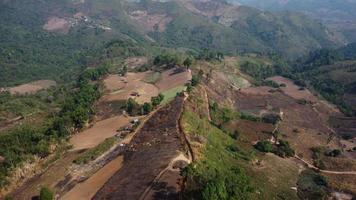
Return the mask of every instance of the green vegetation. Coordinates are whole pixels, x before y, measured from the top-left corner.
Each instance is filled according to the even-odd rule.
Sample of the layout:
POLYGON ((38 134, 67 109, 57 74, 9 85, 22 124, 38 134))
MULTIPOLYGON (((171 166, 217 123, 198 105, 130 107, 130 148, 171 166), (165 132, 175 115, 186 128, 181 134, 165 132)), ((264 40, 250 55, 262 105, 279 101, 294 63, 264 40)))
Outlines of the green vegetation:
POLYGON ((313 52, 309 55, 295 62, 292 69, 284 70, 284 76, 294 79, 296 84, 302 87, 307 87, 306 83, 321 94, 325 99, 338 106, 341 111, 347 115, 351 116, 355 114, 355 108, 353 106, 352 101, 349 102, 344 98, 345 94, 353 94, 356 83, 354 78, 356 74, 356 65, 355 61, 349 59, 355 59, 356 49, 351 43, 351 45, 335 50, 330 50, 324 49, 313 52))
POLYGON ((270 152, 275 154, 281 157, 290 157, 294 156, 295 152, 290 146, 288 141, 280 140, 275 144, 272 144, 270 141, 264 140, 256 143, 254 146, 256 149, 262 152, 268 153, 270 152))
POLYGON ((115 143, 116 142, 116 138, 109 138, 107 139, 95 147, 91 149, 88 150, 73 161, 74 163, 79 165, 83 164, 87 164, 89 162, 94 160, 99 156, 110 149, 115 143))
POLYGON ((162 104, 166 104, 167 103, 175 97, 176 97, 177 93, 179 93, 186 90, 187 87, 185 86, 178 86, 176 87, 163 92, 162 95, 164 96, 164 100, 160 103, 162 104))
POLYGON ((205 119, 200 119, 198 115, 189 111, 185 111, 183 117, 185 124, 185 128, 186 132, 192 135, 198 135, 207 139, 207 143, 203 151, 204 157, 195 163, 188 166, 182 174, 187 178, 187 183, 184 197, 188 199, 248 199, 253 191, 249 179, 246 175, 243 170, 238 167, 238 159, 249 159, 249 156, 244 152, 235 147, 234 140, 229 136, 225 134, 219 129, 213 126, 205 119))
POLYGON ((221 109, 215 101, 214 103, 210 103, 209 107, 210 109, 210 113, 213 123, 219 127, 222 127, 222 125, 229 122, 230 121, 239 117, 239 113, 238 113, 227 107, 222 107, 221 109))
POLYGON ((277 148, 275 149, 273 153, 274 153, 279 156, 282 157, 293 157, 295 155, 295 151, 291 148, 289 142, 287 141, 282 140, 278 140, 277 148))
MULTIPOLYGON (((53 117, 49 118, 44 124, 37 126, 26 125, 17 127, 6 132, 0 135, 0 155, 6 159, 0 163, 0 186, 2 187, 8 184, 7 177, 11 171, 13 169, 34 156, 45 157, 50 153, 50 145, 55 144, 62 139, 68 137, 73 129, 79 129, 89 120, 90 116, 93 112, 91 106, 100 96, 98 85, 96 84, 89 83, 90 80, 88 80, 81 78, 74 90, 66 94, 66 101, 61 107, 60 111, 53 117)), ((102 71, 101 67, 96 70, 102 71)))
POLYGON ((154 97, 151 98, 151 101, 152 105, 154 108, 161 104, 161 103, 164 99, 165 97, 164 95, 160 93, 158 96, 154 97))
MULTIPOLYGON (((272 76, 276 74, 274 67, 269 65, 260 65, 262 64, 246 61, 248 62, 246 62, 240 66, 240 70, 245 73, 251 76, 255 79, 258 84, 262 84, 262 83, 264 80, 265 79, 272 76)), ((273 85, 276 85, 269 81, 265 81, 264 83, 268 85, 269 84, 275 86, 273 85)))
POLYGON ((310 170, 306 170, 301 173, 297 183, 298 187, 298 196, 302 199, 324 200, 327 199, 327 182, 325 178, 321 175, 316 173, 316 172, 310 170))
POLYGON ((165 98, 165 96, 164 95, 160 93, 159 95, 151 98, 151 102, 146 102, 142 105, 141 105, 134 100, 136 99, 130 98, 126 101, 126 103, 125 108, 128 113, 133 116, 138 115, 142 115, 147 114, 157 107, 157 106, 161 104, 165 98))
POLYGON ((263 141, 258 141, 254 147, 258 150, 262 152, 268 153, 273 151, 273 146, 271 142, 265 140, 263 141))
POLYGON ((54 199, 54 195, 53 193, 50 189, 46 187, 42 187, 40 191, 40 193, 39 200, 52 200, 54 199))
POLYGON ((313 159, 314 165, 319 168, 321 169, 325 169, 326 168, 325 166, 325 162, 324 164, 323 160, 325 149, 324 147, 315 147, 311 148, 311 149, 313 153, 312 157, 313 159))
POLYGON ((180 64, 180 58, 178 54, 167 53, 165 54, 161 54, 155 57, 153 63, 155 65, 160 66, 165 65, 169 68, 171 68, 175 66, 180 64))
POLYGON ((131 115, 135 115, 140 112, 141 108, 139 104, 132 98, 129 98, 126 102, 126 111, 131 115))

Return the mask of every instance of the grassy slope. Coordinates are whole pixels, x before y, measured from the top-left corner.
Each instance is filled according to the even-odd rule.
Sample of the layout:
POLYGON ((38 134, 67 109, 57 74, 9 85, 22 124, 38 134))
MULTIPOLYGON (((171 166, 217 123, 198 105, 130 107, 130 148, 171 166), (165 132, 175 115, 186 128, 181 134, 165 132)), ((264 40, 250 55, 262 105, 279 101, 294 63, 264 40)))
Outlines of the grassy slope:
MULTIPOLYGON (((206 118, 200 118, 198 113, 190 111, 195 110, 202 105, 197 103, 196 98, 201 98, 193 96, 198 93, 193 93, 190 98, 189 102, 196 102, 196 108, 188 107, 183 114, 184 130, 193 137, 202 137, 206 138, 206 143, 204 143, 202 156, 195 165, 196 172, 195 176, 204 176, 209 177, 215 170, 224 172, 229 168, 233 166, 239 167, 250 178, 251 186, 256 190, 250 195, 249 199, 297 199, 296 192, 290 188, 295 186, 298 175, 298 167, 290 160, 281 158, 271 154, 266 155, 258 152, 253 148, 246 134, 253 134, 248 132, 240 133, 238 140, 235 140, 221 130, 210 124, 206 118), (259 167, 252 163, 257 160, 262 161, 263 165, 259 167)), ((193 147, 201 148, 201 145, 193 145, 193 147)), ((188 184, 188 191, 193 186, 188 184)), ((190 103, 190 106, 195 105, 190 103)))

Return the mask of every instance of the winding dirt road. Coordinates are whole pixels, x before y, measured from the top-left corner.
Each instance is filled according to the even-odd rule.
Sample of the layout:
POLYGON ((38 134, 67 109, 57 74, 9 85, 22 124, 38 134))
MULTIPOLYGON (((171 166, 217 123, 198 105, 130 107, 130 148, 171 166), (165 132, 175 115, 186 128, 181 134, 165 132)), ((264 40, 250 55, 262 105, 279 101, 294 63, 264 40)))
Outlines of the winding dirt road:
POLYGON ((331 174, 348 175, 356 175, 356 171, 337 171, 323 170, 317 167, 305 160, 296 155, 293 157, 296 158, 298 160, 302 161, 308 168, 316 170, 323 173, 331 174))

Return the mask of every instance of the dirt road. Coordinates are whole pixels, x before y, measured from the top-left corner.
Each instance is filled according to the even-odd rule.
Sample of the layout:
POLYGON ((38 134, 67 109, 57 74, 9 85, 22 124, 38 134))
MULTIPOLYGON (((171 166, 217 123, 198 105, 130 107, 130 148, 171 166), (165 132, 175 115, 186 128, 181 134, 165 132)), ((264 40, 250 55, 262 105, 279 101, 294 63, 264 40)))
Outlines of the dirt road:
POLYGON ((302 161, 308 168, 316 170, 323 173, 331 174, 348 175, 356 175, 356 171, 337 171, 323 170, 317 167, 305 160, 296 155, 294 157, 298 160, 302 161))
POLYGON ((87 180, 83 182, 78 184, 70 191, 64 195, 61 199, 64 200, 87 200, 92 198, 96 193, 105 183, 109 178, 115 174, 115 172, 119 170, 122 166, 123 160, 123 156, 120 156, 115 159, 106 165, 97 172, 87 180))

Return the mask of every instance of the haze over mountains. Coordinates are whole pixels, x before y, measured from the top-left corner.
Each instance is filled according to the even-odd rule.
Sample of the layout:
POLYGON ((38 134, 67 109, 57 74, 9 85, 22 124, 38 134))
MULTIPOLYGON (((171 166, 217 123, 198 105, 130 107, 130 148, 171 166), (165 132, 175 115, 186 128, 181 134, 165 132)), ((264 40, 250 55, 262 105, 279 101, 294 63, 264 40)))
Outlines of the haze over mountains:
POLYGON ((250 52, 266 54, 276 53, 289 59, 293 59, 301 56, 312 50, 320 48, 331 48, 339 46, 345 42, 343 38, 311 18, 299 13, 278 13, 263 11, 254 8, 242 6, 233 6, 220 0, 168 1, 163 2, 146 0, 139 2, 135 1, 107 0, 98 2, 93 0, 77 1, 35 1, 31 0, 24 2, 20 0, 9 1, 1 0, 0 5, 0 19, 2 38, 0 42, 2 49, 0 56, 3 61, 0 76, 0 85, 17 83, 12 80, 12 76, 16 73, 17 79, 26 81, 38 78, 52 78, 48 71, 54 72, 53 67, 57 68, 56 77, 58 73, 69 71, 75 72, 78 67, 72 67, 83 65, 93 53, 104 47, 102 44, 114 38, 124 41, 150 45, 159 45, 177 48, 185 48, 197 51, 204 49, 212 49, 231 54, 250 52), (39 61, 35 63, 27 62, 34 59, 39 61), (52 55, 46 55, 51 51, 52 55), (31 67, 31 73, 27 69, 31 67))
POLYGON ((356 40, 356 1, 354 0, 262 0, 229 0, 231 3, 240 5, 247 5, 259 8, 264 10, 277 11, 282 11, 286 10, 295 11, 301 12, 306 14, 321 21, 332 28, 336 31, 338 31, 342 34, 351 42, 356 40))
POLYGON ((121 200, 228 200, 232 199, 255 200, 285 199, 292 200, 354 200, 356 195, 356 13, 355 0, 109 0, 0 0, 0 200, 52 200, 56 199, 71 200, 106 199, 121 200))

